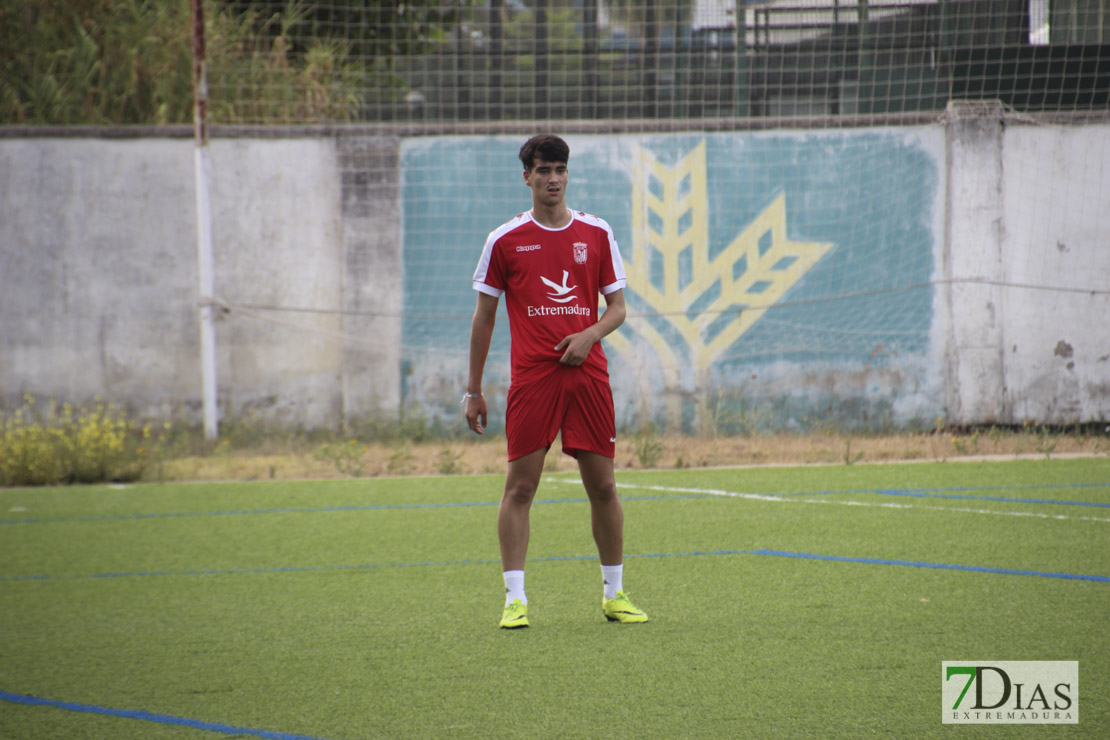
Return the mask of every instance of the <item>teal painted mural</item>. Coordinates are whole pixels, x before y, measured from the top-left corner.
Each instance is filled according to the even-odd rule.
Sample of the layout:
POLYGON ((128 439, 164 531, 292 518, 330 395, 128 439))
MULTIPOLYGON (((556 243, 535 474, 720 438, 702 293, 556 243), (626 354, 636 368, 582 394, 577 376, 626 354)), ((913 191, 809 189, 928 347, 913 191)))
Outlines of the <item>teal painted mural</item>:
MULTIPOLYGON (((612 225, 627 267, 629 320, 606 341, 620 414, 628 424, 645 416, 688 429, 730 405, 762 409, 770 427, 810 426, 832 414, 845 426, 899 425, 934 414, 940 407, 939 379, 932 378, 933 276, 941 240, 937 217, 943 144, 939 132, 890 130, 784 133, 567 136, 571 148, 569 205, 604 218, 612 225)), ((428 405, 451 372, 455 389, 465 376, 467 335, 475 298, 469 281, 487 232, 531 205, 516 156, 522 137, 449 137, 406 141, 402 153, 404 228, 404 351, 408 398, 428 405)), ((507 383, 507 321, 501 320, 495 337, 488 370, 494 383, 507 383)))

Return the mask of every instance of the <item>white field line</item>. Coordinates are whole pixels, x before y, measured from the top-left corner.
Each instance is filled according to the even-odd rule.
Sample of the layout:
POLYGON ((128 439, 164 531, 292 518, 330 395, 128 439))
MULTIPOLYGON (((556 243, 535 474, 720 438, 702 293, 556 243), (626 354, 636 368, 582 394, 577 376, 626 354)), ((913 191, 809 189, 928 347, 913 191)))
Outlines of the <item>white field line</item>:
MULTIPOLYGON (((1102 522, 1110 524, 1110 518, 1048 514, 1041 512, 996 510, 959 507, 945 507, 888 502, 882 503, 825 498, 821 499, 808 499, 795 496, 786 497, 767 494, 759 494, 727 491, 718 489, 645 485, 641 484, 619 483, 618 488, 656 491, 670 493, 689 493, 772 502, 825 505, 854 506, 872 508, 914 510, 928 510, 982 515, 1024 517, 1057 520, 1102 522)), ((577 480, 548 478, 545 482, 581 484, 577 480)))

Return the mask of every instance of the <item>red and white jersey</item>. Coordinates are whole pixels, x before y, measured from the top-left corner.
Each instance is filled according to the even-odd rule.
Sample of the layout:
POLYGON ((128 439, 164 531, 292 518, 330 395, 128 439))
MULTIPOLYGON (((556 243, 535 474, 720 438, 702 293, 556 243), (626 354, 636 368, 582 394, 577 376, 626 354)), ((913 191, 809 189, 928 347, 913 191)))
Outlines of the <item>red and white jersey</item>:
MULTIPOLYGON (((599 294, 607 295, 625 287, 626 274, 613 231, 605 220, 573 210, 571 222, 561 229, 551 229, 538 224, 529 212, 520 215, 490 233, 473 278, 474 289, 498 298, 504 295, 510 324, 512 383, 521 383, 539 379, 556 368, 564 351, 554 348, 566 336, 582 331, 598 321, 599 294)), ((608 380, 607 361, 600 342, 594 345, 582 367, 600 380, 608 380)))

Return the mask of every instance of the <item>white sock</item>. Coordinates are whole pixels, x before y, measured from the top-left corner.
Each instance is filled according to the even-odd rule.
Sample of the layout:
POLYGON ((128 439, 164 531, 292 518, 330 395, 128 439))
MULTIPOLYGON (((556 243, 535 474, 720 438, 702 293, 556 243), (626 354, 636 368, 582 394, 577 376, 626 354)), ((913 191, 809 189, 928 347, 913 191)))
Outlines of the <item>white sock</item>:
POLYGON ((623 570, 623 565, 601 565, 603 578, 604 598, 609 599, 616 598, 618 591, 623 590, 622 580, 623 570))
POLYGON ((506 590, 506 596, 505 605, 508 606, 513 600, 519 600, 524 604, 528 603, 524 588, 524 570, 510 570, 503 573, 506 590))

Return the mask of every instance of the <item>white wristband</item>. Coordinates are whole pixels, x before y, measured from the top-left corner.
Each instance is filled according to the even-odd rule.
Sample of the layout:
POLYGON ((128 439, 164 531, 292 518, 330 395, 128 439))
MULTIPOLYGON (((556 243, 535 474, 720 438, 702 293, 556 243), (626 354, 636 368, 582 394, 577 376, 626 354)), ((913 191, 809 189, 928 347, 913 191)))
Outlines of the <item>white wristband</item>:
POLYGON ((481 393, 465 393, 460 403, 466 403, 468 399, 481 397, 484 395, 481 393))

